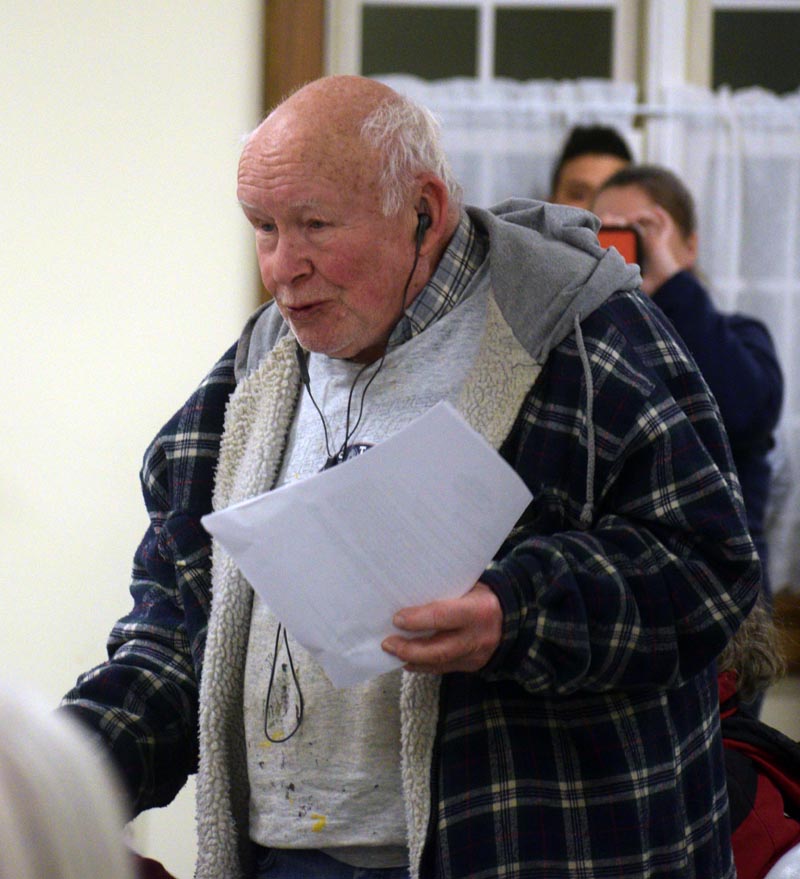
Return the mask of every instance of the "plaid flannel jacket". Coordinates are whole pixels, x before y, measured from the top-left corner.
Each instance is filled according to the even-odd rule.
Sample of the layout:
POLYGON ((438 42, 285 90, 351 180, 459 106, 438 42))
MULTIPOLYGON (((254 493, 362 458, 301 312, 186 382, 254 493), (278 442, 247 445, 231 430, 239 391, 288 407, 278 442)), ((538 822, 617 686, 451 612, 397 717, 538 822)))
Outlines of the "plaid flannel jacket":
MULTIPOLYGON (((502 643, 483 673, 447 675, 442 681, 437 741, 431 769, 431 817, 420 874, 427 877, 733 877, 713 660, 749 609, 758 591, 760 567, 745 525, 741 499, 717 409, 695 367, 653 306, 638 295, 617 294, 582 322, 583 351, 572 334, 551 353, 501 451, 534 493, 534 502, 482 578, 496 590, 506 615, 502 643), (594 493, 591 525, 585 523, 588 466, 594 493), (585 355, 594 388, 587 397, 585 355)), ((168 803, 196 766, 198 689, 210 600, 210 545, 198 518, 209 510, 226 401, 234 386, 232 348, 181 410, 165 425, 145 456, 141 482, 152 522, 135 556, 132 588, 134 607, 111 631, 108 662, 82 676, 64 703, 105 738, 123 772, 137 810, 168 803)))

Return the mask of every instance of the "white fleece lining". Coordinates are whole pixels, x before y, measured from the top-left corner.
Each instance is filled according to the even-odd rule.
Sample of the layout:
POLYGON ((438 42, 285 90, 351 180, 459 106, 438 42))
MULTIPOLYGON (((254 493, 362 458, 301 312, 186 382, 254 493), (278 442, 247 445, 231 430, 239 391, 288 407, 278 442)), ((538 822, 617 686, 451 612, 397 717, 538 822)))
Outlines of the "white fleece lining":
MULTIPOLYGON (((249 787, 247 779, 242 700, 245 659, 252 603, 252 589, 216 541, 213 547, 213 594, 200 696, 200 762, 197 783, 198 860, 195 879, 243 879, 249 841, 247 826, 249 787)), ((293 336, 282 338, 257 369, 241 381, 229 402, 221 446, 214 497, 215 510, 270 489, 277 475, 301 384, 293 336)), ((469 423, 497 449, 510 432, 523 402, 541 368, 518 343, 491 295, 488 301, 486 329, 477 358, 460 395, 458 407, 469 423)), ((401 694, 401 764, 408 833, 411 876, 417 879, 430 813, 430 772, 438 718, 439 676, 404 673, 401 694)))
MULTIPOLYGON (((201 686, 199 719, 200 751, 196 799, 198 846, 197 879, 241 879, 249 845, 248 822, 249 792, 243 719, 243 679, 253 593, 251 587, 221 547, 213 541, 213 594, 201 686)), ((238 385, 228 404, 216 478, 213 505, 216 510, 270 489, 276 477, 300 384, 293 337, 284 337, 255 371, 238 385)))

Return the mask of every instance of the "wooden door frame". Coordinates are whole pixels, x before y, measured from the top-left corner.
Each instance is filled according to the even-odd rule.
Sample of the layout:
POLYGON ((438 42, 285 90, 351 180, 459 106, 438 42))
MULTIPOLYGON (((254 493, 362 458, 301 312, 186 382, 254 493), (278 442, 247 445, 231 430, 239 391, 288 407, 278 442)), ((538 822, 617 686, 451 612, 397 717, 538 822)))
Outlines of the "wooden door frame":
POLYGON ((265 0, 264 41, 264 109, 265 113, 295 88, 322 75, 324 69, 325 0, 265 0))

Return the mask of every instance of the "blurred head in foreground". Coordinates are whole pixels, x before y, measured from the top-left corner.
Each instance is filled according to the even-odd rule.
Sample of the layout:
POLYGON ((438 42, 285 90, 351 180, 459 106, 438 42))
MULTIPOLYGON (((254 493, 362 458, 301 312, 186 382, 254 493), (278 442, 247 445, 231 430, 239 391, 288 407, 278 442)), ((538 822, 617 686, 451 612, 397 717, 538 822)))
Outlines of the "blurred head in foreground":
POLYGON ((123 802, 110 768, 79 728, 66 718, 58 716, 36 698, 0 681, 0 879, 134 879, 133 867, 122 836, 125 819, 123 802))

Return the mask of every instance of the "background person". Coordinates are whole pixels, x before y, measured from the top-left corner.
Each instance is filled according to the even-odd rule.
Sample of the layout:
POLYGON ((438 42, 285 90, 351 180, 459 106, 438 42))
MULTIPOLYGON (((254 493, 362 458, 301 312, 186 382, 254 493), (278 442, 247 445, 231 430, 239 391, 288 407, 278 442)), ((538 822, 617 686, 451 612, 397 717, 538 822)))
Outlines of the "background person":
POLYGON ((612 174, 632 161, 632 154, 625 140, 614 128, 600 125, 575 126, 568 134, 552 172, 550 201, 554 203, 589 209, 598 188, 612 174))
POLYGON ((760 721, 751 707, 785 671, 785 662, 773 617, 763 595, 718 659, 718 682, 728 790, 731 808, 732 843, 738 879, 763 879, 777 861, 789 851, 800 844, 800 745, 779 731, 760 721))
POLYGON ((766 573, 768 551, 763 519, 770 491, 771 467, 768 455, 774 444, 773 434, 780 418, 783 396, 783 377, 771 335, 763 322, 741 314, 725 314, 718 310, 696 273, 698 241, 694 200, 686 187, 674 173, 660 166, 642 165, 621 169, 602 184, 591 207, 605 225, 633 225, 638 231, 642 249, 642 288, 668 317, 694 357, 719 406, 731 446, 743 494, 749 527, 765 567, 764 584, 768 592, 766 573))
POLYGON ((134 879, 133 863, 124 843, 123 832, 125 820, 122 792, 104 753, 90 742, 85 730, 71 719, 56 715, 36 697, 5 681, 0 686, 0 862, 0 876, 4 879, 134 879))
MULTIPOLYGON (((713 661, 756 600, 761 569, 746 527, 725 435, 706 386, 659 311, 638 293, 639 270, 598 245, 592 216, 539 202, 511 201, 492 211, 463 207, 431 114, 383 85, 361 77, 331 77, 308 84, 281 104, 247 140, 239 165, 238 196, 254 234, 261 275, 274 300, 255 313, 241 337, 148 448, 141 477, 151 522, 134 560, 132 611, 111 632, 108 661, 82 676, 64 704, 106 741, 124 775, 136 811, 166 803, 197 768, 198 879, 515 875, 598 876, 733 877, 713 661), (336 690, 200 525, 202 514, 318 471, 392 435, 439 400, 448 400, 512 464, 535 498, 479 581, 461 598, 400 610, 382 647, 405 666, 352 689, 336 690)), ((298 534, 297 552, 313 552, 298 534)))

